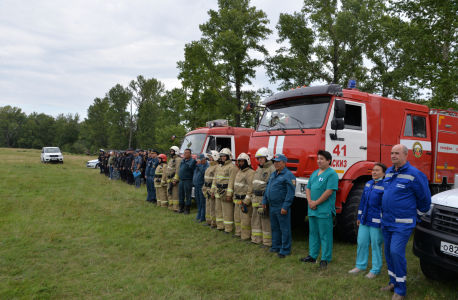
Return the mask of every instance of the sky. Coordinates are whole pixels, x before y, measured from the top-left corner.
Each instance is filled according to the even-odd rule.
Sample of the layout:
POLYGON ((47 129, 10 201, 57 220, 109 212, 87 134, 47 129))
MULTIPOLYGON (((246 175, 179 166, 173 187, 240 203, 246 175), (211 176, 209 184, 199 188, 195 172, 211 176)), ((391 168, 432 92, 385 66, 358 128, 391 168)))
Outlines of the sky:
MULTIPOLYGON (((87 115, 87 109, 96 97, 103 97, 109 89, 119 83, 125 87, 139 75, 160 80, 168 90, 181 86, 178 76, 177 62, 184 59, 184 45, 200 38, 199 24, 205 23, 209 18, 207 13, 210 9, 217 10, 217 0, 170 0, 166 1, 150 0, 109 0, 76 0, 72 1, 52 0, 0 0, 0 106, 10 105, 18 107, 28 114, 35 112, 56 116, 61 113, 77 113, 84 119, 87 115)), ((251 0, 251 5, 265 12, 270 20, 269 26, 274 32, 264 44, 271 55, 278 49, 276 27, 280 13, 292 13, 301 9, 304 0, 251 0)), ((278 84, 270 84, 263 68, 259 68, 252 88, 269 87, 275 91, 278 84)))

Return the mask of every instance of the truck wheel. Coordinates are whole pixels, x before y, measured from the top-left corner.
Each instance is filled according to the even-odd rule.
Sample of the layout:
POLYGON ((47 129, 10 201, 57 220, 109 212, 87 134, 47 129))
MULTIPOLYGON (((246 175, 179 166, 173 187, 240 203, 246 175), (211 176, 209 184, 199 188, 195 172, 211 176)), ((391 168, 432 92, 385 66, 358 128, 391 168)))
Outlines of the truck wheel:
POLYGON ((342 204, 342 210, 340 214, 337 214, 337 230, 341 239, 346 242, 355 243, 357 242, 358 229, 357 222, 357 217, 359 206, 360 201, 365 185, 364 183, 355 183, 355 184, 349 193, 347 197, 346 202, 342 204))
POLYGON ((422 272, 424 276, 430 279, 440 281, 448 281, 452 280, 456 277, 457 273, 431 263, 425 260, 420 258, 420 265, 422 272))

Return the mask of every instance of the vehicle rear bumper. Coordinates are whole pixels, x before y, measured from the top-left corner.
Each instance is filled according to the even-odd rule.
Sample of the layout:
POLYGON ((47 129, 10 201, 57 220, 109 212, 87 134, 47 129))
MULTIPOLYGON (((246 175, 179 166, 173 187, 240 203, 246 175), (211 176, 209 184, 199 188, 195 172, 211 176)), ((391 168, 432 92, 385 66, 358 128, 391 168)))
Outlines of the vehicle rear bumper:
POLYGON ((458 237, 450 235, 426 228, 425 224, 419 223, 416 227, 414 236, 413 247, 413 251, 414 255, 431 263, 458 273, 458 257, 443 253, 440 249, 441 241, 447 242, 453 244, 458 245, 458 237))

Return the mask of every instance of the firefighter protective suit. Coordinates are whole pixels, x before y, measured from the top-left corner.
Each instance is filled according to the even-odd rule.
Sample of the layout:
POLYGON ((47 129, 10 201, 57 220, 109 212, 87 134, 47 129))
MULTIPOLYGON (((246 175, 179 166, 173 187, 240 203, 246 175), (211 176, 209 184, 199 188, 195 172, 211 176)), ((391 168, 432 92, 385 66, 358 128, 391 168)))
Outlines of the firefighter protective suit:
POLYGON ((247 165, 246 167, 242 169, 237 172, 234 183, 234 193, 233 197, 234 207, 235 235, 241 237, 242 240, 247 240, 251 238, 251 221, 253 210, 251 203, 252 196, 250 192, 248 192, 252 190, 252 184, 255 171, 247 165))
POLYGON ((166 175, 167 173, 167 181, 168 187, 167 187, 169 203, 169 210, 179 211, 179 172, 180 164, 182 160, 180 156, 175 154, 168 160, 167 170, 166 175), (175 183, 175 185, 172 184, 175 183))

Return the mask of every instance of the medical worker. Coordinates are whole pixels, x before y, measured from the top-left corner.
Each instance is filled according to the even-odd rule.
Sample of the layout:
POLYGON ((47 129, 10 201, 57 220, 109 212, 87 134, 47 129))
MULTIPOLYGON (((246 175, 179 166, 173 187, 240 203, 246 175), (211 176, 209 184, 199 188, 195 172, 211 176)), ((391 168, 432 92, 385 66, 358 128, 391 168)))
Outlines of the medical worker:
POLYGON ((372 180, 366 183, 360 202, 358 213, 357 225, 359 226, 357 242, 358 242, 356 264, 355 268, 348 272, 352 274, 357 274, 366 270, 369 254, 369 245, 371 245, 372 251, 372 270, 364 277, 371 279, 380 274, 382 266, 382 252, 383 238, 381 228, 380 214, 384 189, 383 178, 386 172, 387 166, 381 163, 376 163, 372 170, 372 180))
POLYGON ((393 300, 405 299, 407 292, 406 284, 407 272, 407 264, 405 256, 406 246, 408 241, 417 222, 417 215, 423 215, 430 210, 431 202, 431 196, 426 175, 414 167, 407 161, 408 153, 408 148, 404 145, 395 145, 391 151, 391 159, 393 166, 387 169, 386 175, 384 180, 384 194, 382 199, 381 218, 381 222, 382 232, 385 244, 385 257, 390 281, 388 286, 381 288, 382 291, 394 291, 393 300))
POLYGON ((332 161, 332 157, 330 153, 320 149, 317 154, 317 162, 319 169, 313 172, 309 179, 306 190, 306 195, 309 206, 308 210, 309 222, 309 255, 305 258, 299 260, 305 263, 317 263, 317 259, 321 248, 321 256, 320 269, 326 269, 328 264, 332 258, 333 236, 333 217, 336 214, 335 207, 336 192, 338 188, 338 176, 335 170, 330 167, 332 161))
POLYGON ((287 157, 282 154, 276 154, 273 158, 274 164, 276 171, 271 174, 268 181, 262 201, 262 208, 265 210, 269 204, 270 209, 270 213, 272 237, 272 245, 270 252, 277 253, 277 258, 284 258, 291 253, 291 207, 295 194, 296 177, 286 168, 287 157))

